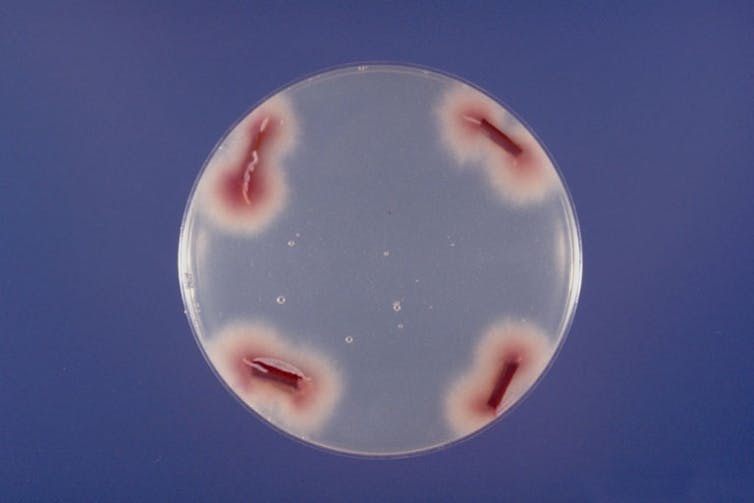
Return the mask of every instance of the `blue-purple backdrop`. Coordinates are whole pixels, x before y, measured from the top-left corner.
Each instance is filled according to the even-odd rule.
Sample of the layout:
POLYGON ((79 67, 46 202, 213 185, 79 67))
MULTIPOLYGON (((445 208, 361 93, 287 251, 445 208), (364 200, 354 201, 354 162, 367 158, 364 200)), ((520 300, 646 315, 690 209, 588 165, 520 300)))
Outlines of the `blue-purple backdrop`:
POLYGON ((280 500, 734 501, 754 498, 754 14, 751 2, 554 3, 549 7, 503 2, 299 2, 136 2, 2 3, 0 15, 0 501, 257 501, 280 500), (196 173, 221 133, 255 101, 292 79, 328 66, 363 60, 414 62, 458 74, 495 93, 531 124, 556 157, 573 194, 583 233, 585 271, 582 295, 572 332, 552 370, 526 402, 494 429, 467 442, 427 456, 389 461, 354 459, 321 452, 282 437, 247 413, 216 380, 197 348, 183 314, 176 275, 176 247, 182 211, 196 173))

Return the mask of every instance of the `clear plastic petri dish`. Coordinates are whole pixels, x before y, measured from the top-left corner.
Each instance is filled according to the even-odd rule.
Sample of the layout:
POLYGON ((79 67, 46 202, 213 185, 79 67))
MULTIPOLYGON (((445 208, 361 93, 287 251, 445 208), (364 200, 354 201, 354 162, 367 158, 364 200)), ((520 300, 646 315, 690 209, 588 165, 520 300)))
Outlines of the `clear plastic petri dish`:
POLYGON ((220 380, 248 409, 279 430, 314 446, 345 453, 370 456, 396 456, 432 450, 470 436, 496 421, 527 394, 550 365, 570 326, 580 289, 582 256, 579 231, 572 201, 552 158, 531 131, 504 105, 480 89, 453 76, 421 68, 399 65, 362 65, 327 71, 291 84, 262 101, 230 128, 206 161, 189 198, 180 235, 178 266, 183 301, 196 341, 220 380))

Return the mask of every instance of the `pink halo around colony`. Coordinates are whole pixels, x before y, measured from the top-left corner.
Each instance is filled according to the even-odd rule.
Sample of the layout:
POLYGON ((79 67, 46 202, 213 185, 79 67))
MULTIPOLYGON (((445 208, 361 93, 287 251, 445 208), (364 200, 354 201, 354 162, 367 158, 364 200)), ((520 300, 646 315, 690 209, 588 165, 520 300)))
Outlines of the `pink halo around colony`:
POLYGON ((293 347, 282 338, 276 330, 267 325, 259 323, 239 323, 228 326, 205 344, 206 354, 221 378, 241 400, 270 422, 298 434, 304 435, 322 427, 330 416, 341 395, 341 381, 333 365, 323 357, 311 351, 293 347))
POLYGON ((459 377, 451 386, 445 402, 445 414, 448 424, 457 435, 470 434, 492 421, 517 402, 535 382, 546 368, 554 353, 554 346, 538 328, 529 323, 504 321, 491 326, 477 344, 472 364, 468 371, 459 377))
POLYGON ((205 209, 214 222, 227 231, 239 234, 254 235, 264 230, 286 205, 288 192, 282 161, 294 147, 297 133, 297 122, 291 105, 285 97, 277 96, 268 100, 255 109, 236 126, 217 149, 208 164, 200 186, 205 209))
POLYGON ((466 85, 456 85, 444 94, 436 110, 442 141, 460 165, 480 166, 484 169, 488 182, 502 200, 521 206, 543 200, 556 185, 557 175, 551 161, 540 145, 530 133, 506 112, 504 108, 482 93, 466 85))

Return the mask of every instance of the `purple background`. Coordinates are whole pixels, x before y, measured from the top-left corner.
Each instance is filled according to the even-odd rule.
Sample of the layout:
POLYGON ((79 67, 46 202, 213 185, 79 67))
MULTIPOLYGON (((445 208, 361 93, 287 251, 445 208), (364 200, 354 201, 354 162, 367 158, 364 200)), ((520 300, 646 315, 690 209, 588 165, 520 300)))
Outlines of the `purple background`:
POLYGON ((555 3, 549 8, 503 2, 343 3, 141 2, 115 7, 106 2, 3 3, 0 8, 0 495, 2 501, 256 501, 279 500, 741 501, 754 498, 754 13, 751 2, 555 3), (389 461, 355 459, 321 452, 285 438, 252 417, 220 386, 201 356, 183 314, 176 274, 176 248, 182 211, 195 175, 221 133, 255 101, 292 79, 333 65, 368 59, 425 64, 470 79, 503 99, 537 131, 558 161, 573 194, 582 227, 585 267, 582 295, 572 332, 553 368, 535 392, 499 426, 467 442, 427 456, 389 461))

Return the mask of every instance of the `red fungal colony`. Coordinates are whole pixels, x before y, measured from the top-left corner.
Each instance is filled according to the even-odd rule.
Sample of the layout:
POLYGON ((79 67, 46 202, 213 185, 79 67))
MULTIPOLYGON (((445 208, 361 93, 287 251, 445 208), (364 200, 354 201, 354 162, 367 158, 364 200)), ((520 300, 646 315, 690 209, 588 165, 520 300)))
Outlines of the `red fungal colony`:
POLYGON ((243 363, 249 366, 255 376, 272 380, 280 383, 295 389, 301 389, 303 385, 311 380, 293 365, 274 358, 258 357, 251 360, 247 358, 242 359, 243 363))
POLYGON ((303 351, 290 345, 272 328, 264 324, 250 323, 229 326, 206 343, 207 355, 221 378, 240 399, 268 420, 299 433, 306 433, 321 427, 330 415, 340 397, 341 385, 337 373, 330 363, 310 350, 303 351))
POLYGON ((519 157, 523 152, 522 148, 511 139, 503 132, 489 122, 486 118, 482 118, 479 120, 467 117, 465 119, 472 121, 472 123, 477 124, 479 128, 492 142, 512 156, 514 158, 519 157))
POLYGON ((496 380, 492 391, 487 401, 487 406, 496 411, 500 405, 505 394, 520 364, 519 358, 512 358, 502 363, 501 370, 496 380))
POLYGON ((289 103, 284 98, 276 97, 261 105, 239 123, 218 148, 207 167, 204 186, 209 213, 218 224, 233 232, 256 234, 266 227, 285 205, 287 190, 281 163, 292 147, 296 131, 295 120, 289 103))
POLYGON ((502 108, 486 96, 479 92, 464 86, 457 86, 450 89, 443 97, 437 109, 437 116, 443 141, 461 165, 476 163, 484 159, 489 142, 489 138, 485 135, 481 126, 483 120, 490 124, 495 123, 501 123, 505 115, 502 108))
POLYGON ((457 434, 463 435, 473 432, 490 422, 518 401, 521 397, 534 383, 545 369, 554 352, 553 346, 537 327, 527 323, 501 322, 490 327, 477 345, 473 362, 469 369, 452 384, 446 399, 445 408, 446 418, 449 425, 457 434))
POLYGON ((254 207, 263 204, 266 195, 269 177, 268 173, 269 169, 266 150, 269 144, 265 139, 270 136, 274 137, 274 130, 277 126, 270 126, 270 116, 266 115, 257 120, 248 128, 249 144, 245 157, 239 160, 234 167, 225 174, 221 188, 223 200, 229 205, 237 208, 241 211, 253 211, 254 207))
POLYGON ((538 143, 527 130, 505 112, 502 107, 480 92, 466 86, 456 86, 445 94, 437 110, 438 121, 443 142, 461 165, 481 166, 486 173, 489 183, 504 200, 521 205, 542 200, 554 185, 556 177, 551 161, 538 143))

